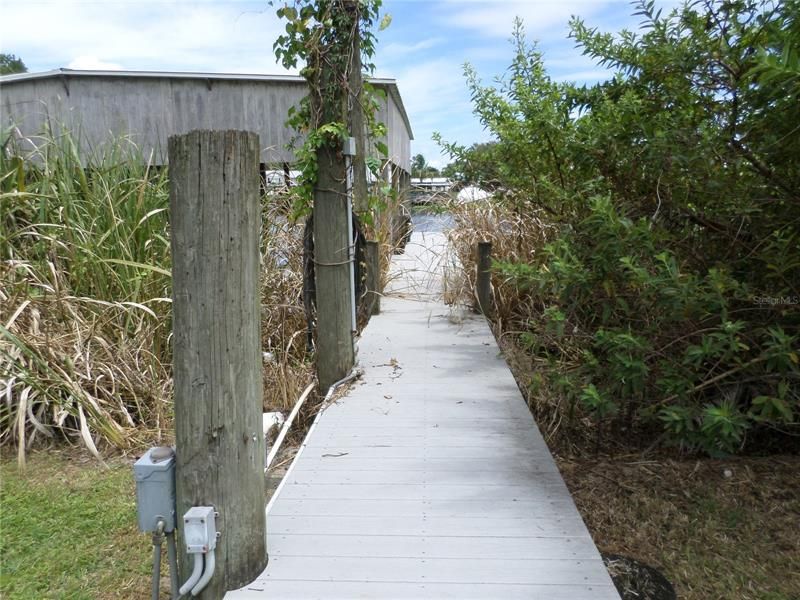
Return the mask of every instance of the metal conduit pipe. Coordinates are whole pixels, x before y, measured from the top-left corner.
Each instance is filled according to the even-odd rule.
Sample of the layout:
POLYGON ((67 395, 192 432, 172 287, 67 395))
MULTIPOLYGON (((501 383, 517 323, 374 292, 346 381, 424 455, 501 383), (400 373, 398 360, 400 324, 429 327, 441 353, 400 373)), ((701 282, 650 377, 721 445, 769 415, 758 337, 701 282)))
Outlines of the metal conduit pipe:
MULTIPOLYGON (((355 246, 356 242, 354 238, 353 223, 353 155, 347 155, 346 164, 346 183, 348 234, 348 252, 349 268, 350 290, 351 314, 351 331, 355 333, 357 329, 357 318, 355 272, 355 246)), ((353 152, 355 152, 355 139, 349 137, 348 141, 352 140, 353 152)))
POLYGON ((153 562, 152 585, 152 593, 151 591, 152 600, 159 600, 160 584, 160 577, 161 549, 161 544, 154 544, 153 549, 153 562))
POLYGON ((179 576, 177 558, 177 549, 176 545, 175 532, 171 531, 166 534, 167 538, 168 561, 170 572, 171 599, 176 600, 179 596, 179 576))
POLYGON ((156 527, 152 534, 153 556, 153 565, 151 591, 152 600, 158 600, 160 591, 160 573, 162 549, 163 537, 163 532, 166 525, 163 520, 158 520, 156 527))
POLYGON ((267 457, 265 471, 267 470, 279 451, 280 447, 284 440, 293 421, 303 404, 314 388, 314 383, 308 385, 299 398, 289 416, 284 423, 267 457))
POLYGON ((333 395, 336 389, 340 386, 362 375, 364 371, 360 368, 354 367, 348 375, 336 382, 330 386, 326 395, 323 401, 323 407, 329 402, 333 395))

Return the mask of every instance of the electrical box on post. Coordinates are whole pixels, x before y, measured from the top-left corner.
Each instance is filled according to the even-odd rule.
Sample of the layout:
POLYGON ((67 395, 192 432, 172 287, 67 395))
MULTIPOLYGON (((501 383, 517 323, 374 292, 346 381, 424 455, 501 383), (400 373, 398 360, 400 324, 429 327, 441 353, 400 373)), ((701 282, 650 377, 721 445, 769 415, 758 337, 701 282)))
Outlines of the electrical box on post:
POLYGON ((168 447, 156 447, 148 450, 134 465, 134 472, 136 484, 138 523, 140 530, 144 532, 151 532, 156 530, 160 520, 164 522, 164 532, 172 532, 175 528, 175 453, 173 449, 168 447))
POLYGON ((349 137, 343 141, 343 146, 342 151, 343 155, 348 156, 355 156, 356 152, 356 141, 354 137, 349 137))
POLYGON ((188 554, 206 553, 216 547, 217 534, 215 520, 216 514, 213 507, 192 507, 184 514, 183 535, 188 554))

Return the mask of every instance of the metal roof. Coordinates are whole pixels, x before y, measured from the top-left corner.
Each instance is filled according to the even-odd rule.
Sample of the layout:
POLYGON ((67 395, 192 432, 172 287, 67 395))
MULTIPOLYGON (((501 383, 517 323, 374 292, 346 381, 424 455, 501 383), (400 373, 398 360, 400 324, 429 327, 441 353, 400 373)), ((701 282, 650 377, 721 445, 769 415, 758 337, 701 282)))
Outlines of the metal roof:
MULTIPOLYGON (((191 79, 215 80, 277 82, 291 84, 307 84, 302 76, 290 75, 215 73, 191 72, 102 70, 78 70, 63 68, 48 71, 32 73, 23 73, 0 76, 0 86, 5 84, 39 79, 81 77, 142 78, 191 79)), ((408 130, 409 138, 413 140, 413 132, 395 79, 387 78, 371 78, 367 80, 374 85, 385 86, 394 100, 408 130)))

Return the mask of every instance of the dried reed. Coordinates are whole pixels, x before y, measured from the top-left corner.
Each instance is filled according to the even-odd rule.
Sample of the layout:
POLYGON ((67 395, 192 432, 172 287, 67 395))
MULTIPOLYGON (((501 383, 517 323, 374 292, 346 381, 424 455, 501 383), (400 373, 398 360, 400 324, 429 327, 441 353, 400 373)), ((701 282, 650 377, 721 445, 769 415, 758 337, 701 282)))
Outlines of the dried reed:
MULTIPOLYGON (((17 445, 20 464, 24 464, 25 450, 44 438, 84 444, 98 457, 102 446, 125 449, 172 438, 171 369, 171 290, 168 219, 168 183, 166 170, 152 167, 129 140, 121 139, 85 159, 70 134, 53 134, 27 141, 35 146, 33 152, 15 152, 13 135, 7 135, 0 158, 0 443, 17 445)), ((281 212, 281 191, 265 196, 262 253, 262 335, 265 353, 265 410, 286 410, 312 376, 304 340, 305 318, 302 306, 302 227, 288 222, 281 212)))

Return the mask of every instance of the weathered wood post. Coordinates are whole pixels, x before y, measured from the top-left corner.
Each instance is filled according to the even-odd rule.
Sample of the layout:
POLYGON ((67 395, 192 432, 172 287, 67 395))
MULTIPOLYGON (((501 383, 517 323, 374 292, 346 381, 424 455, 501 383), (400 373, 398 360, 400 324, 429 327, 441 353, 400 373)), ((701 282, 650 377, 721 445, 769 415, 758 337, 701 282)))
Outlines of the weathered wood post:
POLYGON ((317 312, 317 334, 315 358, 320 389, 326 392, 330 385, 345 377, 354 364, 352 321, 351 277, 348 226, 349 218, 344 162, 338 150, 327 144, 318 150, 318 178, 315 192, 313 214, 314 264, 317 312))
MULTIPOLYGON (((356 153, 352 160, 352 170, 353 174, 352 187, 353 200, 352 205, 356 212, 364 212, 368 210, 368 186, 366 170, 366 135, 363 105, 363 90, 360 33, 358 26, 352 29, 352 42, 348 78, 349 95, 347 103, 348 109, 348 127, 350 134, 355 140, 356 153)), ((357 0, 345 0, 344 5, 346 10, 350 11, 354 21, 358 18, 357 12, 359 7, 357 0)))
POLYGON ((491 256, 492 242, 479 242, 477 246, 477 265, 476 298, 477 301, 476 310, 482 314, 489 316, 492 311, 491 280, 491 256))
MULTIPOLYGON (((354 364, 353 323, 353 271, 350 230, 352 226, 346 169, 341 138, 330 135, 317 149, 317 180, 314 193, 313 212, 314 263, 317 313, 317 331, 315 356, 319 386, 324 392, 334 383, 346 376, 354 364)), ((325 64, 325 68, 315 68, 311 87, 319 92, 311 94, 311 108, 316 120, 315 127, 343 121, 342 109, 347 107, 349 81, 347 69, 325 64)), ((352 68, 353 45, 358 45, 351 35, 359 17, 359 2, 348 0, 335 6, 336 10, 343 11, 338 19, 341 39, 347 39, 348 68, 352 68)), ((334 35, 326 52, 342 53, 334 35)))
MULTIPOLYGON (((229 590, 238 588, 254 580, 267 565, 265 538, 265 445, 262 433, 263 392, 260 332, 259 257, 260 203, 259 198, 259 143, 257 134, 237 131, 195 131, 169 138, 170 213, 173 272, 173 338, 174 396, 177 456, 176 469, 177 510, 179 519, 191 506, 213 506, 219 514, 215 526, 221 534, 216 547, 216 570, 200 598, 218 600, 229 590)), ((182 574, 188 576, 188 557, 181 543, 182 574)))
POLYGON ((380 313, 380 280, 381 282, 379 242, 375 241, 367 241, 365 247, 366 277, 366 312, 367 316, 376 315, 380 313))

